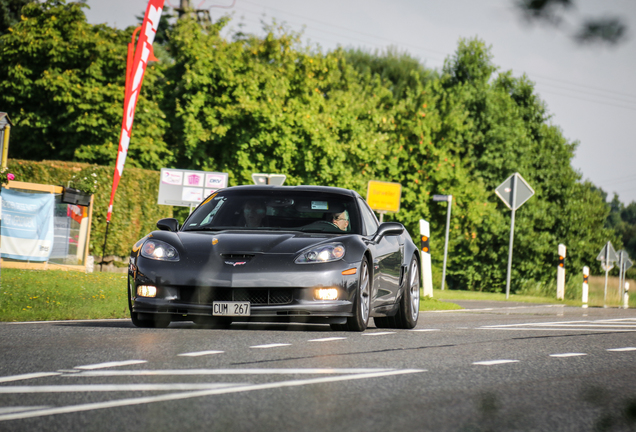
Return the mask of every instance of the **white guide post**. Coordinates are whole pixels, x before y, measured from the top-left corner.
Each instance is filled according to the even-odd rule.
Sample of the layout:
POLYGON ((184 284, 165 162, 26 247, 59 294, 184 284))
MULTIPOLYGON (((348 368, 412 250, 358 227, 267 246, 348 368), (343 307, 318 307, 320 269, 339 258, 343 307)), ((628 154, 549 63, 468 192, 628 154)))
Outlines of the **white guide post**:
POLYGON ((588 284, 589 274, 589 267, 585 266, 583 268, 583 274, 582 295, 582 307, 584 308, 588 308, 588 302, 589 288, 588 284))
POLYGON ((564 268, 566 253, 566 246, 562 244, 558 244, 558 249, 559 261, 557 269, 557 291, 556 296, 557 300, 564 300, 565 286, 565 266, 564 268))
POLYGON ((623 307, 624 309, 628 309, 629 305, 629 283, 627 282, 626 281, 624 286, 623 303, 623 307))
POLYGON ((420 228, 420 241, 421 268, 423 283, 423 296, 433 297, 432 268, 429 241, 430 233, 430 223, 420 218, 419 224, 420 228))

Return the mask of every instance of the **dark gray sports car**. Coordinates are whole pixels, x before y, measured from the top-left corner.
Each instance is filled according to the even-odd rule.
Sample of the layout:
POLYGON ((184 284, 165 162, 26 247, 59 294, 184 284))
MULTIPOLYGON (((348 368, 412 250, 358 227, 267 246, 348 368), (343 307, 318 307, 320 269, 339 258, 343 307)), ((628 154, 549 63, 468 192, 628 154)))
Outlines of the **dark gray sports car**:
POLYGON ((420 282, 418 250, 403 226, 394 222, 380 224, 366 202, 354 191, 339 188, 310 186, 239 186, 220 190, 203 201, 180 227, 176 219, 162 219, 157 224, 158 229, 140 240, 132 248, 128 280, 128 296, 132 322, 138 327, 165 327, 172 321, 191 321, 207 327, 226 327, 234 321, 292 321, 329 324, 337 330, 365 331, 371 316, 377 327, 412 328, 416 325, 419 312, 420 282))

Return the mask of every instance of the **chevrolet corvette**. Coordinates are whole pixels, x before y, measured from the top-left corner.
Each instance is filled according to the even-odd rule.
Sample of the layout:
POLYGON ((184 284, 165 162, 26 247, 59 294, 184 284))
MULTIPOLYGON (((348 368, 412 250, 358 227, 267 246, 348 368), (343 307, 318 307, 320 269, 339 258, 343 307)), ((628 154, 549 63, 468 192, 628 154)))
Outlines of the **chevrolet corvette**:
POLYGON ((247 321, 325 323, 337 330, 365 331, 372 317, 377 328, 414 328, 418 320, 421 282, 418 250, 402 224, 394 222, 380 223, 363 198, 355 191, 331 187, 307 186, 238 186, 219 190, 205 199, 180 226, 176 218, 158 220, 157 229, 141 239, 132 247, 128 275, 128 302, 133 325, 140 327, 166 327, 173 321, 191 321, 205 327, 226 328, 233 322, 247 321))

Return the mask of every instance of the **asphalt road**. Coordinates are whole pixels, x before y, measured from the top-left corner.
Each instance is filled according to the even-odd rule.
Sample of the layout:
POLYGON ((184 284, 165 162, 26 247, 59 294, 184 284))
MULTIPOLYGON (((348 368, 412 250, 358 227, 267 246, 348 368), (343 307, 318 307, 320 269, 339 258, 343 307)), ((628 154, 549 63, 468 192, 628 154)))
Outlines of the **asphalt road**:
POLYGON ((460 302, 467 310, 422 313, 417 328, 409 331, 370 328, 364 333, 338 332, 321 325, 247 324, 234 325, 228 330, 208 330, 186 323, 173 324, 167 329, 137 329, 124 320, 0 324, 0 431, 169 431, 180 430, 239 431, 379 431, 383 430, 476 431, 613 431, 636 430, 636 310, 590 309, 506 303, 460 302))

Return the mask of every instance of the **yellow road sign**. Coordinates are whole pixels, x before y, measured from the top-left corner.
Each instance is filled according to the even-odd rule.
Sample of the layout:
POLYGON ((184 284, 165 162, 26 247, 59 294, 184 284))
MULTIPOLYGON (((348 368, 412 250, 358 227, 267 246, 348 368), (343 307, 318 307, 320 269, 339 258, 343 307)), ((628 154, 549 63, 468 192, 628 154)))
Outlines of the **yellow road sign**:
POLYGON ((398 212, 400 207, 401 190, 401 186, 399 183, 395 183, 378 181, 369 181, 368 184, 367 197, 367 201, 371 209, 380 212, 398 212))

